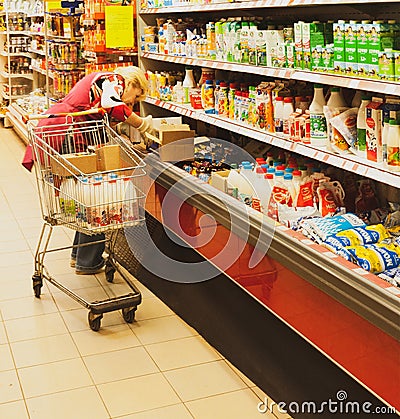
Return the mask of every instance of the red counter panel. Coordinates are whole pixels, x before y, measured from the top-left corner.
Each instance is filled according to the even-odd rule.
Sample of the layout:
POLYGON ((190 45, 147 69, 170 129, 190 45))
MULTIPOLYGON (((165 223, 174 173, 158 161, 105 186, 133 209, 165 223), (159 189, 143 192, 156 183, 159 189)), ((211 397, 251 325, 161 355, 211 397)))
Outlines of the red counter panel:
POLYGON ((147 210, 157 219, 181 237, 207 259, 211 261, 270 310, 358 380, 391 405, 400 410, 400 343, 396 340, 290 270, 290 266, 283 266, 267 255, 262 256, 260 261, 254 268, 249 268, 249 261, 254 251, 253 247, 223 226, 216 223, 202 212, 176 198, 176 212, 171 211, 170 202, 168 214, 162 214, 161 207, 166 191, 159 184, 154 184, 148 196, 147 210), (203 240, 212 232, 212 240, 203 240))

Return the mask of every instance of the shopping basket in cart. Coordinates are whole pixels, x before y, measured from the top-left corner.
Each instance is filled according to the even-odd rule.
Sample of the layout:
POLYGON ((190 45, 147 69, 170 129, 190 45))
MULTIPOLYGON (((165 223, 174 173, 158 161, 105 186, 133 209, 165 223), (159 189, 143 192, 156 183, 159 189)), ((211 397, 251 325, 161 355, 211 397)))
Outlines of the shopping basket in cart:
POLYGON ((35 254, 35 268, 33 278, 34 295, 39 298, 44 278, 89 310, 88 320, 91 330, 99 330, 103 313, 121 309, 124 320, 129 323, 134 320, 136 308, 141 302, 141 294, 128 277, 119 269, 114 257, 114 249, 120 229, 128 227, 133 228, 144 222, 144 199, 145 163, 133 150, 129 142, 115 132, 108 124, 107 116, 86 120, 81 116, 99 111, 93 110, 62 115, 66 123, 41 126, 34 123, 36 119, 56 117, 55 121, 60 122, 60 114, 31 117, 29 123, 29 135, 36 163, 35 168, 41 210, 44 221, 35 254), (100 301, 88 302, 53 278, 43 264, 46 253, 91 245, 105 242, 107 257, 105 264, 105 275, 108 282, 113 282, 116 270, 131 289, 128 294, 100 301), (64 226, 88 235, 106 233, 105 239, 88 244, 81 244, 49 249, 50 239, 54 226, 64 226))

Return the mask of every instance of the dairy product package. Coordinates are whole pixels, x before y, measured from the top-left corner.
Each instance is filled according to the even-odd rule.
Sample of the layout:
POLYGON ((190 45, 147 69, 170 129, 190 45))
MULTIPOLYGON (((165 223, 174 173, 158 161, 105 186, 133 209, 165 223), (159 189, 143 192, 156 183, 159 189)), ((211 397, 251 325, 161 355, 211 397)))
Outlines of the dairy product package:
POLYGON ((336 234, 342 231, 356 227, 364 227, 366 224, 356 215, 351 213, 347 213, 349 214, 338 215, 330 217, 319 218, 315 218, 307 220, 304 220, 302 228, 307 231, 308 235, 313 238, 318 242, 321 243, 327 240, 328 237, 336 234))

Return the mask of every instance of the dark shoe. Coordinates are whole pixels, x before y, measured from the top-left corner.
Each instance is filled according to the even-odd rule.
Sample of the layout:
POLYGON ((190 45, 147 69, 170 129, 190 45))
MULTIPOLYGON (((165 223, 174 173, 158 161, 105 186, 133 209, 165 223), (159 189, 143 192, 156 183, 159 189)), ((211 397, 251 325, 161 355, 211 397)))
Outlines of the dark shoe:
POLYGON ((96 270, 88 271, 84 271, 76 269, 75 272, 75 274, 80 275, 92 275, 103 272, 104 270, 104 265, 96 270))

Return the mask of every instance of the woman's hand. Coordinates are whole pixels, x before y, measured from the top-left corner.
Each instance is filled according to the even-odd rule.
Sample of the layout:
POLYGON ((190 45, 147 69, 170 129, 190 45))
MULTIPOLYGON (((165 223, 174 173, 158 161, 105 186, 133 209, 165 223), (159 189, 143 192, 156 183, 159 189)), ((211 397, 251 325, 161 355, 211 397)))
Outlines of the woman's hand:
POLYGON ((148 117, 142 118, 142 122, 140 126, 137 128, 142 135, 143 136, 145 136, 145 133, 153 134, 154 132, 154 128, 152 119, 152 115, 151 115, 146 116, 148 117))

